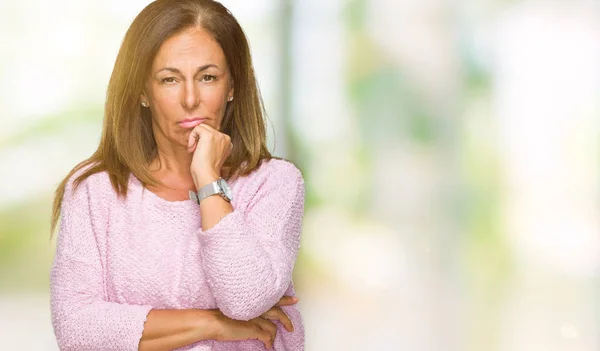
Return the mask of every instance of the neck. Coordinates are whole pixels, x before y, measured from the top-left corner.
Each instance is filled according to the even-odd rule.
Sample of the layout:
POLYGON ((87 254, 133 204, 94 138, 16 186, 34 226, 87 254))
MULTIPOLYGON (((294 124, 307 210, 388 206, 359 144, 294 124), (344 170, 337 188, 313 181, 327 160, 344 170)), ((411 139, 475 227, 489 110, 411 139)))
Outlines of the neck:
POLYGON ((175 178, 185 182, 192 182, 192 177, 190 169, 193 153, 188 153, 185 147, 180 145, 176 145, 161 137, 156 137, 157 149, 157 155, 150 165, 149 169, 158 179, 175 178))
POLYGON ((193 154, 189 154, 185 149, 177 150, 173 148, 168 148, 166 149, 158 147, 157 156, 152 162, 150 166, 150 171, 154 173, 158 173, 162 174, 167 173, 179 176, 183 178, 191 177, 190 168, 193 154))

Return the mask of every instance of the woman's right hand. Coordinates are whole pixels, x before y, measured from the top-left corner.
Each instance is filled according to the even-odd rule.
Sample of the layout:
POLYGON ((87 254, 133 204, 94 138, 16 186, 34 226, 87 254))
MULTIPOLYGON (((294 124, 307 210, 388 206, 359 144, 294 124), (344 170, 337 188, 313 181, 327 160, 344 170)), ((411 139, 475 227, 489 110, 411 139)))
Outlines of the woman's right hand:
POLYGON ((259 317, 246 321, 234 320, 224 315, 217 309, 218 330, 215 340, 222 341, 235 341, 253 339, 257 339, 263 343, 267 349, 271 349, 277 332, 277 326, 271 321, 278 320, 285 328, 289 332, 293 331, 293 325, 290 319, 280 307, 296 304, 298 300, 296 297, 284 296, 276 305, 259 317))

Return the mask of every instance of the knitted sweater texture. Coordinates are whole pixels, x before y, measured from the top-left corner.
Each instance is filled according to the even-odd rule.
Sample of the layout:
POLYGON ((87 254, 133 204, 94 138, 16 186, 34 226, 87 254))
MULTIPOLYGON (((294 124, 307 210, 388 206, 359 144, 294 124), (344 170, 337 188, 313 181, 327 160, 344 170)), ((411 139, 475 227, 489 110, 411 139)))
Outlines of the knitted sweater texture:
MULTIPOLYGON (((147 190, 134 175, 130 176, 127 197, 117 197, 106 172, 87 177, 75 190, 72 181, 78 173, 70 179, 65 190, 55 256, 51 272, 51 311, 54 330, 60 350, 137 350, 147 316, 151 309, 220 309, 228 318, 248 320, 259 316, 277 303, 282 296, 295 296, 291 275, 299 249, 304 207, 304 184, 301 172, 288 161, 272 159, 247 176, 239 178, 229 183, 233 196, 233 211, 207 231, 202 231, 200 208, 193 200, 168 201, 147 190)), ((279 322, 273 350, 295 351, 304 349, 304 329, 300 313, 295 305, 282 307, 292 320, 295 330, 288 333, 279 322)), ((229 341, 206 340, 177 350, 232 351, 265 350, 264 344, 257 340, 229 341)))

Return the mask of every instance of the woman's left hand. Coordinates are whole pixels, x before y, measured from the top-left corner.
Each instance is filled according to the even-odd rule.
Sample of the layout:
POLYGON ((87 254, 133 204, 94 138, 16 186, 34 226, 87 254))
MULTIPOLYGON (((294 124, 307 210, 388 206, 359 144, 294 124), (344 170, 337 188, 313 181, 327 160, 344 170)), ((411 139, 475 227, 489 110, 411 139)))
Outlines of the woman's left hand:
POLYGON ((214 181, 219 178, 222 166, 231 153, 233 145, 229 136, 221 132, 206 124, 202 123, 194 128, 189 135, 187 152, 193 152, 193 156, 190 170, 196 186, 198 190, 203 186, 214 181))

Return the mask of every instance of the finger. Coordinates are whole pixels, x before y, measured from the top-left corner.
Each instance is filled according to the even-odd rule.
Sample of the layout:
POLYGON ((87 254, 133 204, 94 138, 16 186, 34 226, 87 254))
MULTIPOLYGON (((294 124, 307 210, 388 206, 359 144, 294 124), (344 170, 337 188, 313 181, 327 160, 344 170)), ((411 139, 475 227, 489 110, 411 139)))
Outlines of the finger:
POLYGON ((261 330, 259 340, 263 342, 265 346, 265 348, 270 350, 273 342, 271 341, 270 336, 267 332, 261 330))
POLYGON ((271 345, 267 348, 270 348, 275 339, 277 330, 277 326, 272 322, 266 319, 260 318, 258 318, 258 323, 260 327, 268 336, 269 345, 271 345))
POLYGON ((195 144, 197 144, 198 140, 200 137, 200 132, 197 128, 199 127, 195 127, 190 133, 190 134, 188 137, 188 141, 187 146, 188 152, 194 148, 195 144))
POLYGON ((225 143, 225 150, 228 146, 232 148, 233 145, 231 141, 231 137, 227 134, 221 132, 206 124, 202 124, 197 127, 201 127, 208 132, 207 136, 214 137, 216 141, 217 140, 226 142, 225 143))
POLYGON ((262 329, 266 331, 271 335, 274 337, 276 333, 277 329, 277 327, 274 323, 267 319, 263 318, 259 318, 257 322, 261 328, 262 329))
POLYGON ((294 331, 294 327, 293 322, 287 313, 283 310, 281 310, 281 314, 283 315, 280 321, 288 332, 292 332, 294 331))
POLYGON ((258 339, 259 341, 263 342, 266 348, 269 349, 272 347, 272 339, 271 335, 266 329, 261 327, 261 323, 265 321, 267 321, 262 318, 258 317, 258 318, 253 319, 250 321, 252 324, 253 328, 254 338, 258 339))
POLYGON ((213 135, 211 129, 207 129, 205 124, 203 123, 202 123, 193 128, 191 132, 190 133, 188 140, 188 152, 190 152, 194 150, 198 143, 201 137, 202 138, 206 138, 210 139, 213 135))
POLYGON ((206 132, 206 135, 211 137, 215 137, 215 138, 221 134, 226 135, 226 134, 220 132, 209 125, 204 123, 203 123, 199 125, 195 128, 199 128, 206 132))
POLYGON ((215 135, 220 135, 224 137, 227 141, 230 141, 230 137, 229 135, 218 130, 207 124, 202 123, 196 127, 201 127, 206 130, 210 132, 215 135))
POLYGON ((265 331, 257 324, 255 324, 255 328, 254 333, 255 331, 255 337, 264 344, 267 349, 271 349, 272 343, 270 340, 270 335, 265 331))
POLYGON ((290 318, 285 311, 279 307, 273 307, 263 315, 263 319, 264 318, 271 320, 278 320, 284 327, 287 331, 292 332, 294 331, 293 323, 290 318))
POLYGON ((297 297, 287 296, 283 296, 275 306, 286 306, 296 304, 299 300, 297 297))
POLYGON ((276 320, 280 322, 289 332, 293 331, 293 325, 290 318, 289 317, 280 307, 275 306, 266 312, 260 317, 262 317, 269 320, 276 320))
POLYGON ((219 132, 219 131, 215 129, 211 126, 207 124, 203 123, 202 123, 198 126, 201 126, 206 129, 213 132, 219 132))

